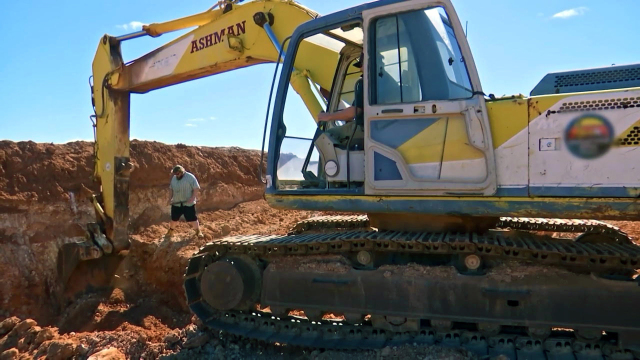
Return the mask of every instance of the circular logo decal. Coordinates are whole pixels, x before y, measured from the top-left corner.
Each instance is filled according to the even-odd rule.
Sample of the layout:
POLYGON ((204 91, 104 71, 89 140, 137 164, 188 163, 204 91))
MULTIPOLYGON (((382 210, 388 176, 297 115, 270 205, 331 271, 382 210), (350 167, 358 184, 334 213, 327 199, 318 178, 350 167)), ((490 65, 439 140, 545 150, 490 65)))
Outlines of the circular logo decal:
POLYGON ((604 155, 609 149, 613 141, 613 129, 611 125, 605 118, 598 115, 585 115, 575 119, 570 123, 565 132, 565 142, 570 152, 576 156, 585 159, 593 159, 604 155))

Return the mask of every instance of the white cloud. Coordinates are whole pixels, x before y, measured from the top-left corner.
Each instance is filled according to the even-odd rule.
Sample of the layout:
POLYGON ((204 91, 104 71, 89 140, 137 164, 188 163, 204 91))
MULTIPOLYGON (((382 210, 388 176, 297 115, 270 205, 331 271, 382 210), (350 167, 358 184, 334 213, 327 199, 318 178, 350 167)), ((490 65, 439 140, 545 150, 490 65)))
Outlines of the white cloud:
POLYGON ((554 18, 559 18, 564 19, 576 16, 582 15, 589 9, 585 7, 578 7, 576 8, 568 9, 557 13, 552 16, 554 18))
POLYGON ((141 30, 143 25, 145 25, 144 23, 137 21, 132 21, 128 23, 120 25, 116 25, 117 28, 125 30, 141 30))
POLYGON ((210 120, 212 121, 216 119, 217 118, 212 116, 207 119, 202 117, 196 118, 187 119, 185 122, 185 126, 190 127, 196 127, 199 125, 197 124, 202 124, 207 122, 210 120))

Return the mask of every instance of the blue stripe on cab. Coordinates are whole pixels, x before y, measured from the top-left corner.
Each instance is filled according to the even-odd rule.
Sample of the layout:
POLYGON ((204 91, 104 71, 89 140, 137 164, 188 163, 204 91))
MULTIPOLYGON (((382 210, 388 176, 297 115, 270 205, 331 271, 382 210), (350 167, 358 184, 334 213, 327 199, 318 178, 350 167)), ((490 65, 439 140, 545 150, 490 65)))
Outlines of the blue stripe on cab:
POLYGON ((527 186, 523 186, 521 187, 498 187, 498 188, 495 195, 493 196, 500 197, 525 197, 529 195, 527 186))
POLYGON ((618 187, 586 187, 554 186, 533 186, 528 188, 531 196, 552 197, 588 197, 611 198, 640 197, 640 187, 626 187, 622 186, 618 187))
POLYGON ((371 138, 375 141, 390 147, 396 149, 403 144, 430 126, 437 121, 440 117, 433 117, 431 118, 405 119, 377 120, 372 120, 370 123, 371 138))
POLYGON ((389 158, 374 151, 374 165, 375 169, 374 179, 375 181, 392 180, 402 180, 402 177, 398 169, 397 163, 393 160, 389 158))

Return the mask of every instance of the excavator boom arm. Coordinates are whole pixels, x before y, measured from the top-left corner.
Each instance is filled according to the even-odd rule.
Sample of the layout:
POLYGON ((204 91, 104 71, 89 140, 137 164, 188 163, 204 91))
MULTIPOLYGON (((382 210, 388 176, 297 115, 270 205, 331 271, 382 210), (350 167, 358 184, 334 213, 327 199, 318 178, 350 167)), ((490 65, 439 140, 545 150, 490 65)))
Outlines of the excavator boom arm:
MULTIPOLYGON (((224 72, 263 63, 277 62, 281 54, 281 43, 301 24, 315 18, 318 14, 290 0, 257 0, 241 4, 233 0, 225 0, 205 12, 162 23, 145 25, 142 31, 117 37, 105 35, 100 40, 92 66, 92 101, 95 113, 94 178, 100 185, 100 193, 90 195, 96 214, 96 223, 90 225, 86 242, 65 245, 60 251, 58 268, 62 281, 66 283, 80 261, 98 258, 105 254, 116 254, 129 248, 128 230, 129 216, 129 180, 132 167, 129 154, 130 136, 130 93, 141 93, 224 72), (156 37, 169 32, 195 27, 193 30, 135 60, 125 63, 121 51, 121 42, 145 35, 156 37)), ((339 52, 307 40, 302 46, 302 55, 295 62, 296 70, 290 84, 301 97, 314 119, 323 108, 310 83, 321 90, 330 89, 334 71, 322 65, 327 61, 338 62, 339 52)))
MULTIPOLYGON (((101 185, 102 201, 93 201, 96 205, 103 203, 100 210, 108 220, 104 226, 106 235, 113 243, 116 251, 128 248, 127 236, 129 175, 131 168, 129 156, 129 111, 130 93, 141 93, 224 72, 258 64, 279 61, 279 44, 272 43, 272 38, 285 39, 302 23, 319 16, 314 12, 291 1, 258 0, 239 5, 229 2, 226 6, 169 22, 145 25, 143 31, 153 36, 194 26, 197 28, 145 55, 128 63, 123 61, 120 49, 121 38, 127 39, 131 36, 116 37, 104 36, 99 45, 93 64, 93 101, 96 113, 95 176, 101 185)), ((306 41, 304 51, 306 55, 296 62, 297 78, 293 77, 291 84, 300 95, 314 118, 323 109, 309 83, 309 78, 323 89, 330 89, 334 71, 322 65, 324 61, 339 58, 339 53, 318 44, 306 41)))

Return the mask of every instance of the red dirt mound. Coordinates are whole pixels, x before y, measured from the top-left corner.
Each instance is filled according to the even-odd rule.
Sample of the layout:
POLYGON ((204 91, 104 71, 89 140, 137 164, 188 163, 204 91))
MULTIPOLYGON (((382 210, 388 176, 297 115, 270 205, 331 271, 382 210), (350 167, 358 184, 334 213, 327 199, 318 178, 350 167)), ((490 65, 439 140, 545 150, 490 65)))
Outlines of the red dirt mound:
MULTIPOLYGON (((92 183, 93 167, 93 145, 89 142, 72 142, 60 145, 26 142, 0 141, 0 205, 3 211, 12 211, 12 207, 37 201, 42 202, 69 201, 70 192, 79 193, 82 184, 96 191, 96 185, 92 183)), ((263 187, 258 178, 259 152, 237 148, 221 148, 195 147, 180 145, 173 146, 155 142, 138 141, 134 140, 131 144, 130 156, 135 166, 131 176, 131 190, 153 187, 166 187, 170 177, 170 171, 173 165, 180 164, 196 175, 201 183, 214 185, 223 184, 231 184, 237 187, 245 187, 249 189, 263 187)))
MULTIPOLYGON (((91 206, 81 194, 83 185, 96 191, 96 184, 92 181, 93 169, 93 145, 89 142, 73 142, 60 145, 26 142, 0 141, 0 272, 4 275, 0 286, 0 317, 9 315, 30 316, 43 323, 50 321, 51 305, 57 303, 52 297, 57 284, 55 260, 60 245, 83 236, 86 223, 95 221, 91 206)), ((131 231, 167 221, 169 217, 167 202, 171 168, 178 163, 196 175, 202 188, 198 201, 199 211, 230 209, 241 203, 261 199, 265 188, 258 178, 259 151, 236 148, 215 148, 178 145, 172 146, 156 142, 132 141, 130 155, 135 167, 131 175, 129 200, 131 231)))

